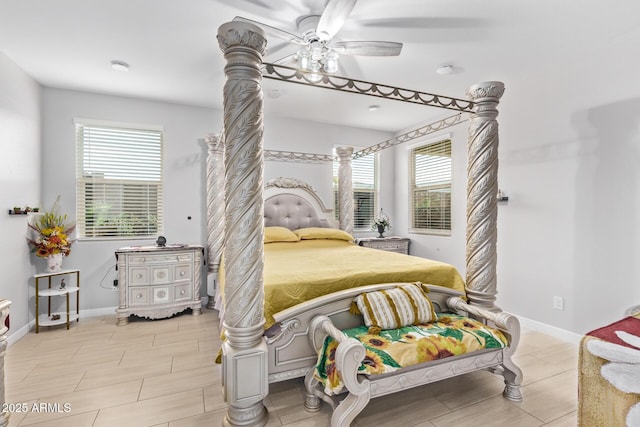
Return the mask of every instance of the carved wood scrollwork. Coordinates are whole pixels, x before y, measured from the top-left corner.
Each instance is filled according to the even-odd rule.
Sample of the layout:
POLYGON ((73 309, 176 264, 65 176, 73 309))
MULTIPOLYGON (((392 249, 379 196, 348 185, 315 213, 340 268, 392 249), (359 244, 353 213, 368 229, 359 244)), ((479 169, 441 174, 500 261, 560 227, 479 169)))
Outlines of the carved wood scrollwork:
POLYGON ((274 335, 267 338, 267 344, 271 345, 272 344, 280 340, 284 336, 288 334, 294 330, 300 328, 301 324, 300 319, 294 318, 287 321, 281 323, 278 332, 274 335))

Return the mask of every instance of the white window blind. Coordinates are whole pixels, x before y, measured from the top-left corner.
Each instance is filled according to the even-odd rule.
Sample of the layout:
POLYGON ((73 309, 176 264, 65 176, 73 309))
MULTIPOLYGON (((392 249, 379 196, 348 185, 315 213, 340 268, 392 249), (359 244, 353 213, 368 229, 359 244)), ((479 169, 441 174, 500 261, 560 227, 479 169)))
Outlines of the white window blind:
MULTIPOLYGON (((354 230, 359 231, 370 230, 376 210, 377 204, 377 189, 376 184, 377 156, 375 152, 371 154, 358 158, 352 161, 352 172, 354 219, 354 230)), ((336 158, 333 165, 334 201, 336 219, 339 219, 339 207, 338 178, 339 162, 336 158)))
POLYGON ((94 124, 76 121, 77 173, 77 233, 80 238, 116 238, 129 237, 142 238, 155 236, 163 233, 162 174, 162 131, 157 129, 141 129, 94 124))
POLYGON ((411 231, 449 235, 451 231, 451 186, 452 174, 451 139, 440 141, 411 149, 409 158, 411 211, 411 231))

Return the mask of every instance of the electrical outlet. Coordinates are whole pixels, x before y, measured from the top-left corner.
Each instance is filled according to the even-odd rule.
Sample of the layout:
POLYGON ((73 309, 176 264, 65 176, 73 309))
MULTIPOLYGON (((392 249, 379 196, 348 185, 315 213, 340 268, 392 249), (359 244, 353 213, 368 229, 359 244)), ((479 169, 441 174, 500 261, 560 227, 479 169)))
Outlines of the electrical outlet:
POLYGON ((560 296, 554 296, 553 299, 553 308, 557 310, 564 310, 564 299, 560 296))

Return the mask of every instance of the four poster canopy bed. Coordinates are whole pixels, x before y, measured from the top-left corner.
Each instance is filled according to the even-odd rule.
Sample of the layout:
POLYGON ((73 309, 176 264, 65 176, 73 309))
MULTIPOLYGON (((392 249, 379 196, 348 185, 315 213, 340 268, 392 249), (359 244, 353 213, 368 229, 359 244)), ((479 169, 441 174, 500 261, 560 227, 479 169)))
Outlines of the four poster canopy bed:
POLYGON ((327 75, 315 83, 296 70, 271 64, 261 67, 266 40, 261 28, 246 22, 230 22, 219 27, 218 40, 227 61, 224 94, 224 133, 208 139, 208 250, 210 276, 220 278, 218 302, 225 339, 222 348, 223 394, 228 405, 225 426, 265 426, 268 416, 263 402, 271 382, 305 376, 306 409, 317 410, 322 399, 335 407, 331 425, 348 426, 371 398, 478 369, 488 369, 505 377, 505 398, 520 401, 521 370, 510 360, 519 340, 519 321, 494 305, 496 291, 497 143, 496 107, 504 89, 500 82, 485 82, 469 88, 466 101, 327 75), (353 241, 351 159, 409 140, 460 122, 461 113, 472 112, 469 121, 467 211, 467 264, 465 282, 451 265, 429 260, 354 246, 353 241), (263 121, 261 79, 265 77, 455 110, 458 115, 354 154, 351 147, 338 148, 340 227, 312 188, 297 179, 282 178, 263 183, 263 160, 327 161, 326 155, 263 151, 263 121), (416 342, 407 359, 392 350, 416 342), (352 263, 358 257, 365 261, 359 267, 352 263))

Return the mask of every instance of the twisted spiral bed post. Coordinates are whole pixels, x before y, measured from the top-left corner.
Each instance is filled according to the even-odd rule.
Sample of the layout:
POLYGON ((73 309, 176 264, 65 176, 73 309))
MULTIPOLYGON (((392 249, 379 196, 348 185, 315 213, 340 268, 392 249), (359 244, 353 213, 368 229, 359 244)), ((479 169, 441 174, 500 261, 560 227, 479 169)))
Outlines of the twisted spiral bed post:
POLYGON ((353 234, 353 196, 352 173, 352 167, 351 162, 353 151, 353 147, 337 147, 336 151, 339 159, 338 181, 339 203, 339 220, 340 228, 350 234, 353 234))
POLYGON ((206 307, 213 310, 215 303, 215 282, 219 269, 223 247, 224 239, 224 213, 225 209, 224 200, 224 133, 207 135, 205 139, 208 148, 207 165, 207 226, 208 234, 207 239, 208 243, 207 262, 208 267, 207 288, 208 301, 206 307))
POLYGON ((255 25, 237 21, 224 24, 218 28, 218 42, 227 62, 225 72, 227 79, 224 87, 225 199, 225 320, 223 324, 226 337, 223 347, 223 393, 228 406, 223 426, 265 426, 269 416, 262 401, 268 395, 267 361, 267 345, 263 337, 264 320, 263 299, 263 234, 263 106, 262 77, 260 68, 266 47, 266 39, 263 31, 255 25))
POLYGON ((496 274, 497 255, 496 246, 497 239, 498 145, 498 124, 496 118, 498 114, 497 105, 505 90, 502 82, 483 82, 470 87, 467 91, 467 98, 474 102, 473 113, 469 119, 467 184, 466 275, 466 291, 470 304, 478 305, 492 311, 500 310, 495 304, 497 291, 496 274))

